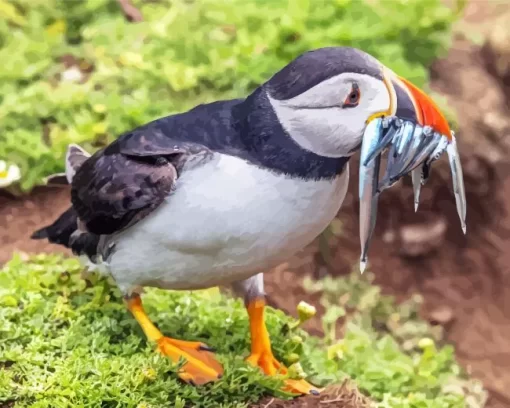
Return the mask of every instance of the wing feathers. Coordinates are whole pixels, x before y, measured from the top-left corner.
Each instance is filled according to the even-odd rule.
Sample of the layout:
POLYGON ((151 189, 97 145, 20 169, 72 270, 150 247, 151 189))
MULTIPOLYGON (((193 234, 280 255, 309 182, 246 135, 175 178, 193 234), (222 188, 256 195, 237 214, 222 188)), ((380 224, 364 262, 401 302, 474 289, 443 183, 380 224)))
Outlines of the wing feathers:
POLYGON ((171 192, 177 177, 177 172, 174 166, 168 160, 151 157, 140 160, 119 153, 107 155, 103 151, 85 162, 77 172, 74 178, 71 193, 73 206, 89 232, 99 235, 108 235, 122 230, 141 220, 158 206, 171 192))
POLYGON ((79 146, 75 144, 70 144, 67 151, 66 156, 65 162, 66 162, 65 168, 65 172, 68 183, 72 183, 72 181, 77 171, 82 165, 91 155, 79 146))

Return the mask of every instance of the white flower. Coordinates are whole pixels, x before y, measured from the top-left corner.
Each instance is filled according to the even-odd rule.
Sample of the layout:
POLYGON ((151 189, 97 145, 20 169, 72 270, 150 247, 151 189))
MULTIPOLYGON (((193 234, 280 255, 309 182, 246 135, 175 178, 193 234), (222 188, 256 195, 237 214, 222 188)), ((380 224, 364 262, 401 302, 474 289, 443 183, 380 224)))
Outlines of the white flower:
POLYGON ((20 170, 18 166, 14 164, 7 165, 5 161, 0 160, 0 189, 8 186, 21 179, 21 175, 20 170))
POLYGON ((83 75, 79 68, 75 66, 72 67, 62 72, 61 79, 64 82, 79 82, 83 79, 83 75))

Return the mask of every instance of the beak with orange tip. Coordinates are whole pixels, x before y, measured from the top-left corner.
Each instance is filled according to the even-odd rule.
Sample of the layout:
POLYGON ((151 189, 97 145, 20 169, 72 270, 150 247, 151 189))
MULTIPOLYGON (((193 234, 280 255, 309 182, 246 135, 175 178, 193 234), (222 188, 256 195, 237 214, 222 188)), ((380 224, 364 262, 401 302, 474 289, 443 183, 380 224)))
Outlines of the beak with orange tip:
POLYGON ((409 81, 401 77, 394 76, 391 80, 395 94, 396 101, 395 102, 396 109, 395 114, 399 119, 412 121, 423 127, 430 127, 434 131, 451 140, 451 131, 447 120, 433 100, 420 89, 409 81))
POLYGON ((362 247, 361 270, 366 266, 368 245, 375 225, 377 202, 380 193, 393 185, 405 175, 411 174, 415 199, 415 210, 418 209, 419 198, 421 187, 427 181, 432 163, 438 159, 446 151, 449 158, 457 209, 463 232, 466 233, 466 201, 462 169, 455 136, 446 119, 432 99, 412 83, 388 70, 384 72, 383 79, 390 96, 390 105, 388 111, 373 116, 368 121, 362 141, 360 161, 360 239, 362 247), (379 169, 381 162, 381 154, 387 150, 387 162, 384 176, 379 181, 379 169))

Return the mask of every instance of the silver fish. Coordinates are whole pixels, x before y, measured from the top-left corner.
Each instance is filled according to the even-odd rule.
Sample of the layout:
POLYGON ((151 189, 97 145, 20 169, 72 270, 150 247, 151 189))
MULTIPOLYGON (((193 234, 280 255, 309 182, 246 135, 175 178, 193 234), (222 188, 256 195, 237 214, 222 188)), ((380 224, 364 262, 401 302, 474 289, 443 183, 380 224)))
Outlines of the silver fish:
POLYGON ((413 187, 414 199, 414 207, 416 213, 419 205, 419 201, 422 183, 423 167, 423 165, 419 167, 412 170, 411 174, 413 187))
POLYGON ((402 176, 402 174, 407 174, 402 170, 406 169, 416 156, 418 152, 420 152, 426 138, 426 134, 421 126, 416 125, 413 130, 411 123, 407 122, 403 127, 407 132, 412 132, 409 136, 413 135, 410 139, 406 137, 408 145, 406 149, 398 159, 393 159, 389 156, 388 158, 385 175, 379 186, 379 191, 381 192, 395 184, 402 176))
POLYGON ((398 178, 410 172, 416 168, 420 165, 428 160, 433 151, 435 151, 439 143, 444 136, 437 133, 435 133, 430 136, 428 136, 424 139, 415 155, 412 159, 410 163, 404 168, 401 171, 398 175, 398 178))
POLYGON ((409 149, 410 147, 410 142, 412 141, 412 137, 414 133, 415 124, 411 122, 407 122, 403 125, 402 134, 402 135, 399 141, 397 149, 398 155, 403 155, 405 151, 409 149))
POLYGON ((382 153, 385 148, 391 143, 393 142, 402 125, 402 121, 397 118, 391 117, 382 119, 382 129, 384 136, 374 145, 370 149, 367 153, 362 163, 366 166, 378 155, 382 153))
POLYGON ((393 177, 400 173, 407 163, 410 152, 413 145, 414 137, 417 137, 422 129, 421 127, 417 126, 412 122, 407 122, 403 125, 402 136, 399 145, 397 148, 398 157, 399 156, 394 165, 391 169, 391 173, 387 173, 392 177, 393 177), (418 128, 418 131, 415 129, 418 128))
POLYGON ((455 197, 457 210, 460 220, 462 229, 465 235, 466 233, 466 201, 462 167, 455 137, 452 131, 452 139, 446 148, 446 150, 448 155, 453 182, 453 186, 455 197))
POLYGON ((434 161, 438 160, 440 157, 445 151, 449 143, 448 139, 446 137, 442 137, 439 142, 436 148, 431 154, 429 158, 426 162, 429 165, 434 161))
POLYGON ((368 260, 367 253, 371 236, 375 226, 378 198, 377 190, 381 157, 379 153, 371 162, 366 165, 364 164, 369 154, 374 151, 382 136, 383 126, 381 117, 373 120, 367 126, 363 138, 360 158, 359 181, 360 217, 360 242, 361 246, 360 273, 364 272, 368 260))
POLYGON ((403 145, 408 136, 403 132, 406 132, 408 128, 407 129, 408 121, 402 126, 400 127, 394 136, 392 140, 387 157, 386 169, 385 174, 382 180, 379 184, 377 192, 379 193, 392 186, 399 179, 393 178, 393 169, 398 167, 398 163, 400 159, 399 152, 399 146, 403 145))
POLYGON ((418 182, 416 174, 412 170, 413 184, 415 207, 415 211, 417 211, 419 202, 419 197, 421 186, 425 185, 429 178, 431 169, 431 165, 434 161, 438 160, 445 151, 448 144, 448 140, 446 137, 442 137, 435 150, 431 153, 429 157, 421 166, 421 172, 420 187, 416 183, 418 182))

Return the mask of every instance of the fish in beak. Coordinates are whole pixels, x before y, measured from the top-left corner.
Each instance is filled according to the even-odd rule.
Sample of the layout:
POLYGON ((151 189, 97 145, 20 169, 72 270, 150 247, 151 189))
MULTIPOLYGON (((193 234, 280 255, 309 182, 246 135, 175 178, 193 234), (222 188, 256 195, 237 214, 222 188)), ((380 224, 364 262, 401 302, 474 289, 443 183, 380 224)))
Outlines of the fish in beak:
POLYGON ((412 83, 398 76, 387 69, 384 74, 384 81, 390 95, 390 106, 388 111, 370 118, 365 129, 361 148, 359 182, 360 214, 360 238, 361 248, 360 271, 364 271, 368 258, 367 254, 371 236, 375 227, 378 198, 381 192, 390 187, 407 174, 411 173, 414 195, 414 207, 417 212, 421 187, 428 179, 432 163, 440 158, 445 151, 448 155, 453 181, 453 187, 457 210, 463 232, 466 233, 466 201, 462 169, 455 136, 446 119, 432 99, 412 83), (387 152, 387 160, 385 173, 380 180, 381 156, 387 152))

